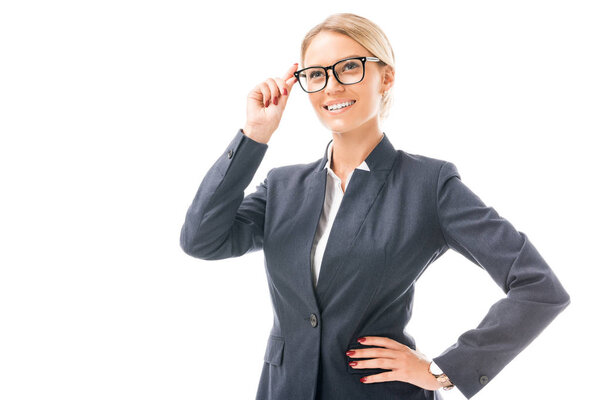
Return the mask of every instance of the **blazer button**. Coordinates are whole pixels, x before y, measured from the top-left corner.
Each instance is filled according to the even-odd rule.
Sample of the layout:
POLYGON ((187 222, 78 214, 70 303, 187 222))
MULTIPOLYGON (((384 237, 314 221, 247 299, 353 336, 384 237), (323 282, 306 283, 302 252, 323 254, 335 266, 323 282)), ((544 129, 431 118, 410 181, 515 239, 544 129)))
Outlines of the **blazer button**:
POLYGON ((480 383, 483 385, 487 384, 489 380, 489 379, 486 375, 482 375, 480 378, 480 383))
POLYGON ((229 150, 227 155, 229 159, 231 159, 233 155, 233 151, 231 150, 229 150))
POLYGON ((317 326, 318 324, 317 318, 315 314, 313 313, 311 313, 310 318, 311 325, 313 328, 317 326))

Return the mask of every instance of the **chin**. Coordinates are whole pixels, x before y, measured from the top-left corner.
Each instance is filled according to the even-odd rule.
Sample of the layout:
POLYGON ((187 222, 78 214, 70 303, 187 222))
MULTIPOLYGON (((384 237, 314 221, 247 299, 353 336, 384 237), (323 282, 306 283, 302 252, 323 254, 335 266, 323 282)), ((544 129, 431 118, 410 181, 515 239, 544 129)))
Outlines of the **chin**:
POLYGON ((341 133, 353 130, 354 129, 358 126, 358 124, 352 123, 331 123, 331 121, 326 122, 328 123, 324 123, 325 127, 331 131, 337 133, 341 133))
POLYGON ((352 114, 348 113, 337 116, 325 114, 319 114, 320 118, 324 125, 332 129, 339 129, 350 130, 355 128, 365 123, 367 119, 364 118, 360 115, 352 114))

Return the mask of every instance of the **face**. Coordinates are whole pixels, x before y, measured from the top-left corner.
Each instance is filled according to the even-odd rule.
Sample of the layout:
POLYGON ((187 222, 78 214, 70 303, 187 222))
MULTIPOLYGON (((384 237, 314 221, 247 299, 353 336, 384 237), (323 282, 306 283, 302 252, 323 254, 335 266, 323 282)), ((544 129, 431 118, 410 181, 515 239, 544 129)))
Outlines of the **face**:
MULTIPOLYGON (((382 67, 380 63, 369 61, 365 63, 365 75, 361 82, 350 85, 343 85, 335 79, 331 70, 327 71, 329 76, 327 86, 321 91, 307 94, 321 122, 332 131, 338 133, 353 131, 372 124, 377 125, 381 99, 383 92, 391 88, 393 81, 393 72, 389 66, 382 67), (351 106, 335 111, 329 111, 323 106, 347 101, 355 101, 351 106), (386 75, 385 71, 391 72, 386 75)), ((361 45, 349 37, 340 33, 324 31, 315 36, 306 51, 303 63, 303 68, 311 66, 329 66, 342 59, 353 56, 374 56, 361 45)))

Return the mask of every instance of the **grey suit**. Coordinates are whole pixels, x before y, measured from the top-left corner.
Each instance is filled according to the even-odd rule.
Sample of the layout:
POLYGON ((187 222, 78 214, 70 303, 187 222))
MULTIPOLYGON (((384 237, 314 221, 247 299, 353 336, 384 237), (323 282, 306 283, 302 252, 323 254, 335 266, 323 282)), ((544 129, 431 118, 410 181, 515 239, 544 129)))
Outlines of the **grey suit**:
POLYGON ((450 248, 458 252, 486 271, 507 296, 494 304, 478 326, 462 334, 457 342, 433 359, 467 398, 474 396, 543 330, 570 302, 570 296, 526 235, 488 206, 463 183, 454 163, 396 150, 386 135, 365 159, 370 171, 356 169, 346 190, 328 240, 316 289, 311 282, 310 253, 325 194, 327 156, 310 163, 272 168, 254 192, 244 197, 244 191, 252 180, 269 146, 250 139, 239 129, 224 152, 207 172, 187 212, 180 238, 181 249, 191 256, 206 260, 216 260, 239 256, 263 249, 267 280, 273 304, 274 322, 266 344, 263 369, 256 396, 259 400, 356 399, 397 399, 408 400, 441 399, 440 391, 430 391, 402 381, 366 384, 359 381, 360 377, 388 370, 380 369, 355 369, 348 366, 347 349, 366 347, 356 342, 360 336, 386 336, 415 349, 415 341, 404 329, 410 318, 416 281, 427 267, 450 248))

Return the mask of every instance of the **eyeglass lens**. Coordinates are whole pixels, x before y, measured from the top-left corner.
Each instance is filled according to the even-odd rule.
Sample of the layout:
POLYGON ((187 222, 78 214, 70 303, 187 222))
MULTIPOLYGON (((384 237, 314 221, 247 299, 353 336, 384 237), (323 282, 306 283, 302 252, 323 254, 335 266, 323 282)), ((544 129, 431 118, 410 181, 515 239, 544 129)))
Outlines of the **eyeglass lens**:
MULTIPOLYGON (((363 64, 360 59, 350 59, 337 63, 334 68, 335 72, 341 83, 348 84, 353 84, 359 82, 363 77, 363 64)), ((300 73, 300 83, 304 89, 310 92, 322 90, 326 84, 326 70, 322 67, 311 67, 300 73)))

